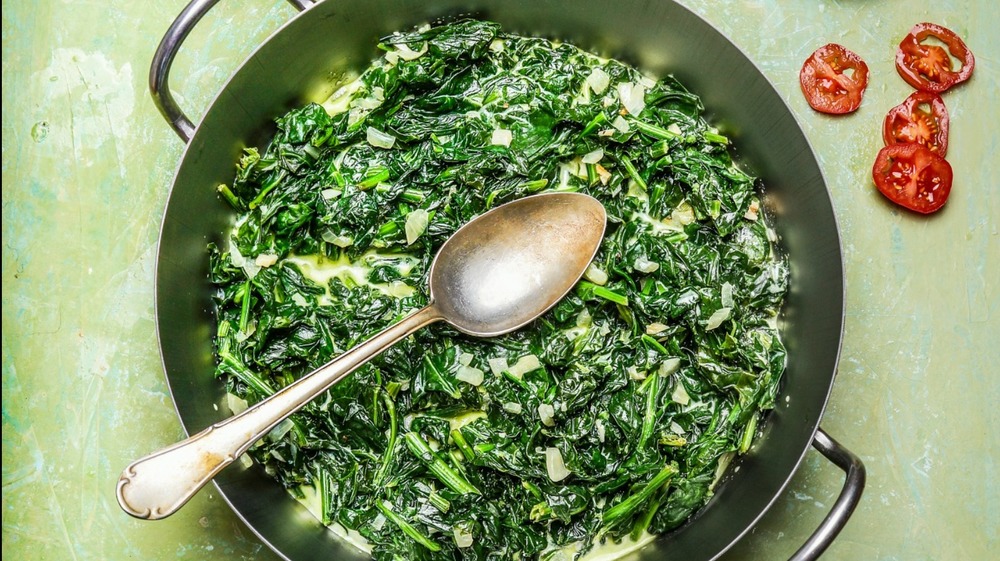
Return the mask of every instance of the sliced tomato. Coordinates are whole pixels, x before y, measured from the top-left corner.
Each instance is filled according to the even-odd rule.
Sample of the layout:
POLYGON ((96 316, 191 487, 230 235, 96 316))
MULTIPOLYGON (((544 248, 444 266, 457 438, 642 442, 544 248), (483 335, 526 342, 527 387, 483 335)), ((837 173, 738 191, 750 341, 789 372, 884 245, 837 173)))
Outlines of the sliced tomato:
POLYGON ((940 93, 959 83, 963 82, 971 76, 975 65, 974 56, 963 41, 952 31, 939 25, 931 23, 919 23, 913 27, 900 44, 896 56, 896 68, 901 77, 917 90, 940 93), (954 71, 950 54, 960 61, 961 67, 954 71), (929 42, 929 38, 934 38, 947 46, 947 50, 940 45, 929 42))
POLYGON ((842 114, 854 111, 861 105, 863 93, 868 83, 868 68, 865 62, 855 53, 840 45, 831 43, 816 50, 805 62, 800 72, 800 82, 801 88, 809 104, 814 110, 831 114, 842 114))
POLYGON ((944 158, 922 145, 921 144, 895 144, 884 147, 878 154, 873 169, 873 179, 880 192, 895 203, 913 211, 926 214, 939 210, 945 203, 950 193, 953 175, 951 166, 944 158))
POLYGON ((943 99, 936 93, 918 91, 910 95, 904 102, 890 110, 885 118, 883 129, 883 138, 886 145, 912 143, 920 144, 943 157, 947 152, 949 129, 949 116, 943 99))

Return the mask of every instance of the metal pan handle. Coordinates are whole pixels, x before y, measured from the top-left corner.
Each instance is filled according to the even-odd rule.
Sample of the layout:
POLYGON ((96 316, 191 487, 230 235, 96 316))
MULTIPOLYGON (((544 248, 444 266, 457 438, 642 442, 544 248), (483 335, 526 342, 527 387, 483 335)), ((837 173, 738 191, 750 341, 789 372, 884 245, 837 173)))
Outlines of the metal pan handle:
MULTIPOLYGON (((154 102, 160 112, 180 138, 186 143, 190 141, 196 127, 178 106, 170 90, 168 82, 170 70, 174 59, 181 45, 198 22, 219 0, 192 0, 172 23, 159 44, 153 58, 149 75, 149 87, 154 102)), ((301 11, 315 4, 316 0, 288 0, 288 2, 301 11)))
POLYGON ((866 472, 864 465, 856 455, 844 447, 820 428, 815 435, 812 446, 846 473, 845 482, 841 492, 830 512, 802 547, 791 557, 789 561, 815 561, 825 551, 844 527, 860 500, 865 486, 866 472))

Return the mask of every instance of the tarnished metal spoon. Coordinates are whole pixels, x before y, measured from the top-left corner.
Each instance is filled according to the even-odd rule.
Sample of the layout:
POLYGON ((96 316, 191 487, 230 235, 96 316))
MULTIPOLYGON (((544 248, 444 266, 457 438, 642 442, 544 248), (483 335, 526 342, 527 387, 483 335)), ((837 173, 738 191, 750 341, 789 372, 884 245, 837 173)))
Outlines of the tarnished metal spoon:
POLYGON ((500 206, 476 218, 457 231, 440 249, 429 272, 430 304, 241 413, 216 424, 191 437, 130 464, 121 475, 117 488, 118 503, 128 514, 145 519, 162 519, 182 507, 197 491, 279 423, 360 366, 402 338, 431 323, 443 320, 465 334, 481 337, 497 336, 523 327, 556 304, 579 280, 599 247, 606 226, 606 212, 595 198, 576 193, 548 193, 523 198, 500 206))

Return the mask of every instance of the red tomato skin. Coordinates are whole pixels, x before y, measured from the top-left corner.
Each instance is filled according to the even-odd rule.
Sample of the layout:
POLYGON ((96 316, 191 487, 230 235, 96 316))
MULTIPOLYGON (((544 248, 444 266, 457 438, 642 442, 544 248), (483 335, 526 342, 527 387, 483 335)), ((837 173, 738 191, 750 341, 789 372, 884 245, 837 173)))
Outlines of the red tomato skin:
POLYGON ((876 158, 872 171, 873 179, 879 191, 892 202, 917 213, 930 214, 943 207, 951 191, 953 176, 952 168, 944 158, 922 145, 912 143, 908 144, 895 144, 882 148, 876 158))
POLYGON ((868 67, 859 55, 838 44, 830 43, 816 50, 804 63, 800 73, 800 86, 807 101, 814 110, 829 114, 845 114, 855 111, 861 104, 864 92, 868 83, 868 67), (855 72, 850 76, 842 72, 847 69, 851 69, 855 72))
POLYGON ((975 66, 975 57, 961 38, 952 31, 940 25, 925 22, 916 24, 901 42, 897 51, 895 60, 897 71, 904 80, 916 89, 934 93, 941 93, 955 85, 969 79, 975 66), (962 62, 962 66, 957 72, 950 69, 950 60, 942 47, 935 45, 925 45, 920 42, 929 37, 935 37, 947 45, 949 53, 962 62), (943 70, 940 64, 947 60, 948 68, 943 70))
POLYGON ((891 109, 886 115, 883 126, 883 138, 885 145, 915 142, 926 146, 943 157, 947 154, 950 120, 946 106, 941 96, 935 93, 916 91, 909 96, 902 103, 891 109), (912 117, 917 112, 921 118, 926 118, 926 114, 919 108, 925 104, 930 106, 931 127, 933 128, 929 145, 923 137, 911 139, 900 139, 897 132, 897 126, 900 122, 919 126, 912 117))

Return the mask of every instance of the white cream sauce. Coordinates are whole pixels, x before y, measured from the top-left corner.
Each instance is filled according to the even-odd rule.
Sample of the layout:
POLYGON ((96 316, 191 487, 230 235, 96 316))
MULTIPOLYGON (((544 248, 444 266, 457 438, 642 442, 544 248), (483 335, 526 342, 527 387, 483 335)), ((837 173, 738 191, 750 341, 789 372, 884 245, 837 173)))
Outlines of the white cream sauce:
POLYGON ((368 276, 374 266, 387 263, 397 269, 403 277, 407 276, 420 261, 410 254, 385 254, 374 251, 367 251, 358 260, 352 261, 345 255, 335 258, 308 255, 304 256, 290 255, 284 259, 285 262, 295 264, 305 277, 328 289, 323 303, 330 304, 328 287, 331 280, 336 279, 348 286, 366 286, 376 289, 389 296, 400 298, 411 296, 417 288, 400 280, 392 281, 388 283, 373 283, 368 281, 368 276))

